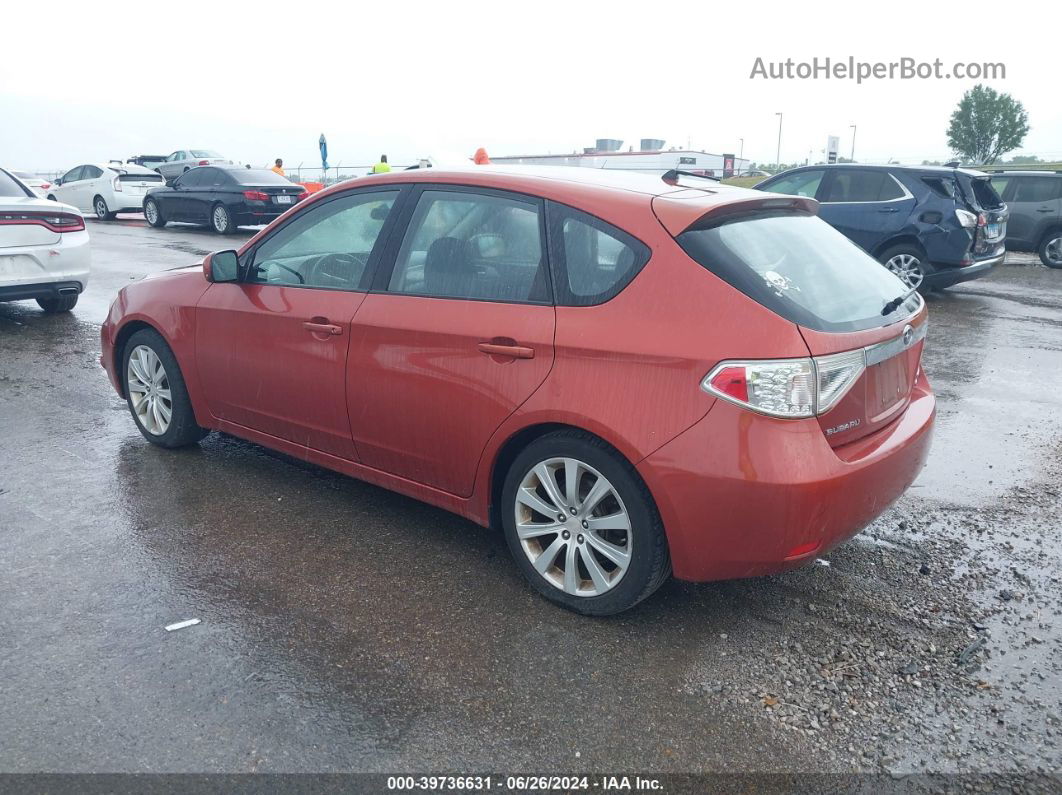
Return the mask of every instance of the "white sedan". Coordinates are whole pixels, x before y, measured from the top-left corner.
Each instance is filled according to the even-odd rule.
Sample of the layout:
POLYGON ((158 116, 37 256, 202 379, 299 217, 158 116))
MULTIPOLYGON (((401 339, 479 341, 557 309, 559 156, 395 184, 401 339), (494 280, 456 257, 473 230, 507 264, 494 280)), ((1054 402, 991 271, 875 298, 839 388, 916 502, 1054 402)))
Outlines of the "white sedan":
POLYGON ((51 186, 51 182, 25 171, 12 171, 11 173, 34 192, 38 196, 42 198, 47 198, 47 192, 51 186))
POLYGON ((75 207, 40 198, 9 172, 0 167, 0 301, 10 301, 34 299, 46 313, 64 312, 73 308, 88 282, 90 267, 89 238, 82 215, 75 207))
POLYGON ((53 182, 47 198, 72 205, 83 212, 93 212, 102 220, 113 220, 116 214, 122 212, 142 212, 143 199, 149 190, 163 186, 165 180, 152 170, 134 164, 113 163, 86 164, 75 167, 53 182))

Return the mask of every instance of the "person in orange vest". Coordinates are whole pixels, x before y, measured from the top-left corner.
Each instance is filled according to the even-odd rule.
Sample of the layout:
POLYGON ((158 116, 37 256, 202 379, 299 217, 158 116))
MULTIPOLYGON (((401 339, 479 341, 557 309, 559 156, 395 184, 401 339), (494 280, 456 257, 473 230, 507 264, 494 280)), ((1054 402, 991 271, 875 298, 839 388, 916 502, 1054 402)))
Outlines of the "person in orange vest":
POLYGON ((476 165, 489 165, 491 162, 484 147, 479 147, 476 151, 472 159, 476 165))
POLYGON ((283 162, 281 158, 276 158, 274 166, 270 169, 275 173, 283 177, 285 174, 283 167, 283 162))

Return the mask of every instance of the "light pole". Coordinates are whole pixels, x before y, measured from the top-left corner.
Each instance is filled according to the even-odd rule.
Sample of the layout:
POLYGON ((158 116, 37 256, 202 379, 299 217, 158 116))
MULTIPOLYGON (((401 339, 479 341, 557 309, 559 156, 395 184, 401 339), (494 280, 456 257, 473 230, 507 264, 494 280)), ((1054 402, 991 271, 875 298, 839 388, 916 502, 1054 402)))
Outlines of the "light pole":
POLYGON ((854 163, 854 154, 855 140, 857 128, 857 125, 854 124, 849 126, 852 130, 851 156, 850 159, 854 163))
MULTIPOLYGON (((743 160, 743 150, 744 140, 743 138, 739 138, 740 143, 739 154, 738 160, 739 162, 743 160)), ((741 168, 739 164, 738 170, 738 174, 740 175, 741 168)))
POLYGON ((779 117, 778 135, 778 139, 776 153, 776 161, 775 165, 780 171, 780 150, 783 115, 781 111, 774 114, 779 117))

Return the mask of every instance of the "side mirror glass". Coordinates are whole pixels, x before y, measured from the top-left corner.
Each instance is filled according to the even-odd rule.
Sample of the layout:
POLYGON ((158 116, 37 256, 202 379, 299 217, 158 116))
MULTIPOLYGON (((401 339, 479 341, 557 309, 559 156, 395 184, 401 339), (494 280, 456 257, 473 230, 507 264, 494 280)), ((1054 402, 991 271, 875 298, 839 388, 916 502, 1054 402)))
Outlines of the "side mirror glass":
POLYGON ((53 180, 53 184, 57 186, 62 185, 62 179, 60 178, 55 178, 57 179, 53 180))
POLYGON ((239 266, 238 256, 236 250, 225 250, 208 255, 203 264, 204 276, 208 282, 217 283, 235 282, 238 280, 239 266))

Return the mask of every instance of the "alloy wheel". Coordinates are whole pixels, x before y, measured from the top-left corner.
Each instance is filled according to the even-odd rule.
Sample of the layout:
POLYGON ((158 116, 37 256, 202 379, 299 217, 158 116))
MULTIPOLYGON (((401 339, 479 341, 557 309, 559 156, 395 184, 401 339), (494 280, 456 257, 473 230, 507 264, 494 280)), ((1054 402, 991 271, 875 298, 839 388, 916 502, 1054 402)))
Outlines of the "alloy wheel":
POLYGON ((885 267, 901 279, 911 289, 917 288, 922 283, 924 276, 919 258, 910 254, 897 254, 885 262, 885 267))
POLYGON ((96 201, 95 207, 95 211, 98 218, 103 219, 106 217, 108 212, 106 202, 101 198, 96 201))
POLYGON ((1045 247, 1045 254, 1047 259, 1054 265, 1062 265, 1062 237, 1058 237, 1049 241, 1045 247))
POLYGON ((228 231, 229 218, 225 209, 220 205, 213 210, 213 222, 215 230, 220 233, 228 231))
POLYGON ((594 597, 609 591, 619 583, 630 566, 633 540, 630 517, 617 490, 602 474, 587 464, 574 458, 551 458, 537 464, 526 473, 516 493, 515 514, 517 535, 523 551, 539 575, 552 585, 568 594, 583 597, 594 597))
POLYGON ((145 216, 148 222, 153 225, 158 221, 158 209, 156 204, 153 200, 145 204, 144 208, 145 216))
POLYGON ((149 433, 156 436, 163 436, 170 426, 173 408, 171 392, 167 374, 160 359, 153 349, 145 345, 139 345, 131 352, 127 367, 127 385, 133 412, 144 429, 149 433))

